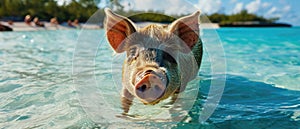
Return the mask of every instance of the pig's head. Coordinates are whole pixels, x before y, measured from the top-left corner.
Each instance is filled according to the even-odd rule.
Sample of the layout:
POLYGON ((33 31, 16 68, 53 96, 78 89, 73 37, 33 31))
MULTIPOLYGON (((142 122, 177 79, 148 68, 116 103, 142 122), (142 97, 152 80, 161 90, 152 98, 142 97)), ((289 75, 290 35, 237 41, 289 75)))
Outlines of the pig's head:
POLYGON ((180 71, 178 58, 180 53, 188 54, 199 40, 199 27, 198 25, 199 11, 189 16, 178 19, 168 26, 156 25, 150 25, 143 28, 139 28, 127 18, 114 13, 109 9, 105 9, 106 16, 105 27, 108 40, 111 46, 116 53, 126 52, 127 57, 123 65, 122 78, 123 89, 124 87, 131 95, 136 97, 145 104, 155 104, 162 100, 167 98, 182 86, 182 76, 180 71))

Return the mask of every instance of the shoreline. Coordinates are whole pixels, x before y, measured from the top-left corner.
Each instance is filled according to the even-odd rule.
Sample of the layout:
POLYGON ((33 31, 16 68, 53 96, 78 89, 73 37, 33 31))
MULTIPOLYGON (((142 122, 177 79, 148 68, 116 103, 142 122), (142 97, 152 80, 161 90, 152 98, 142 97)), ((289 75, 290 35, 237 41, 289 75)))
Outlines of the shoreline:
POLYGON ((260 22, 256 22, 249 21, 247 22, 236 22, 224 24, 219 24, 220 27, 251 27, 249 28, 253 27, 251 28, 256 27, 261 27, 259 28, 264 27, 292 27, 292 25, 291 24, 283 23, 272 23, 260 22))
POLYGON ((0 24, 1 24, 8 27, 12 28, 12 31, 35 31, 52 30, 64 30, 81 29, 100 29, 102 28, 98 25, 94 24, 80 24, 80 27, 71 27, 66 24, 62 24, 54 25, 49 22, 43 22, 45 26, 43 27, 39 27, 35 25, 33 24, 35 23, 31 23, 31 25, 27 25, 26 23, 22 22, 14 22, 13 25, 9 25, 8 22, 5 22, 1 21, 0 24))
MULTIPOLYGON (((8 27, 12 29, 12 31, 36 31, 55 30, 65 30, 84 29, 92 29, 90 30, 104 29, 98 24, 88 24, 82 23, 81 22, 80 27, 71 27, 66 24, 66 23, 55 25, 53 25, 49 22, 43 22, 45 26, 46 27, 39 27, 35 25, 33 23, 30 25, 25 24, 27 23, 21 22, 14 22, 13 25, 9 25, 8 22, 0 21, 0 24, 8 27)), ((243 27, 255 28, 257 27, 261 28, 276 27, 276 28, 281 27, 294 27, 292 26, 283 26, 272 24, 273 25, 259 24, 233 24, 221 25, 217 23, 200 23, 200 29, 210 29, 229 28, 233 28, 238 27, 236 28, 243 27)), ((143 27, 147 25, 148 24, 162 24, 164 23, 146 22, 138 22, 140 23, 136 23, 139 27, 143 27)))

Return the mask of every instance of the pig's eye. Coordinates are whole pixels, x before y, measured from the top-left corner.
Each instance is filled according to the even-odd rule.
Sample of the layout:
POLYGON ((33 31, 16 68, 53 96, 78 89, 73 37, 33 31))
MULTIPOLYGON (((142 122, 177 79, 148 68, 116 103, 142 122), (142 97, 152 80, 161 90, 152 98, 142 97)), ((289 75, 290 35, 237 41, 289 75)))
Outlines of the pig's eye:
POLYGON ((137 50, 137 48, 135 47, 133 47, 129 49, 128 54, 128 59, 131 60, 131 61, 136 59, 138 55, 137 50))
POLYGON ((138 50, 134 47, 132 48, 131 48, 129 52, 131 54, 129 55, 133 57, 137 56, 137 52, 135 51, 138 50))

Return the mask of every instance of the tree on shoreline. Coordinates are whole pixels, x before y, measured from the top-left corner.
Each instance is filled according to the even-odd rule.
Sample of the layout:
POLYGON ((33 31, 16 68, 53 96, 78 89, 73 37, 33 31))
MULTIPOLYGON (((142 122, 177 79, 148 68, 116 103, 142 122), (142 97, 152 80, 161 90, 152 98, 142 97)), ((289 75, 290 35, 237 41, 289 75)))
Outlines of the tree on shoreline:
POLYGON ((56 1, 54 0, 1 0, 0 3, 0 19, 23 20, 24 17, 29 14, 30 15, 39 17, 42 20, 48 20, 52 18, 53 17, 57 17, 59 21, 66 21, 70 19, 72 20, 77 19, 82 22, 86 21, 92 14, 98 10, 98 7, 95 5, 93 0, 73 0, 68 4, 64 3, 63 5, 58 5, 56 1))

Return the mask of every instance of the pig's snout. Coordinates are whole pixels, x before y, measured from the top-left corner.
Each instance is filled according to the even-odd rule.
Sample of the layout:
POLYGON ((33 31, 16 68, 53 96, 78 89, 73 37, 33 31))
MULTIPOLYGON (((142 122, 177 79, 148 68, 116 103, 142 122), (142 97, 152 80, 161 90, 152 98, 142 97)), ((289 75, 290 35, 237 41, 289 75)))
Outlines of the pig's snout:
POLYGON ((135 92, 137 96, 138 97, 144 101, 144 103, 149 103, 153 102, 163 96, 164 92, 165 92, 167 83, 166 80, 166 76, 164 75, 160 75, 155 73, 154 71, 149 70, 140 75, 137 75, 137 80, 135 86, 135 92))

